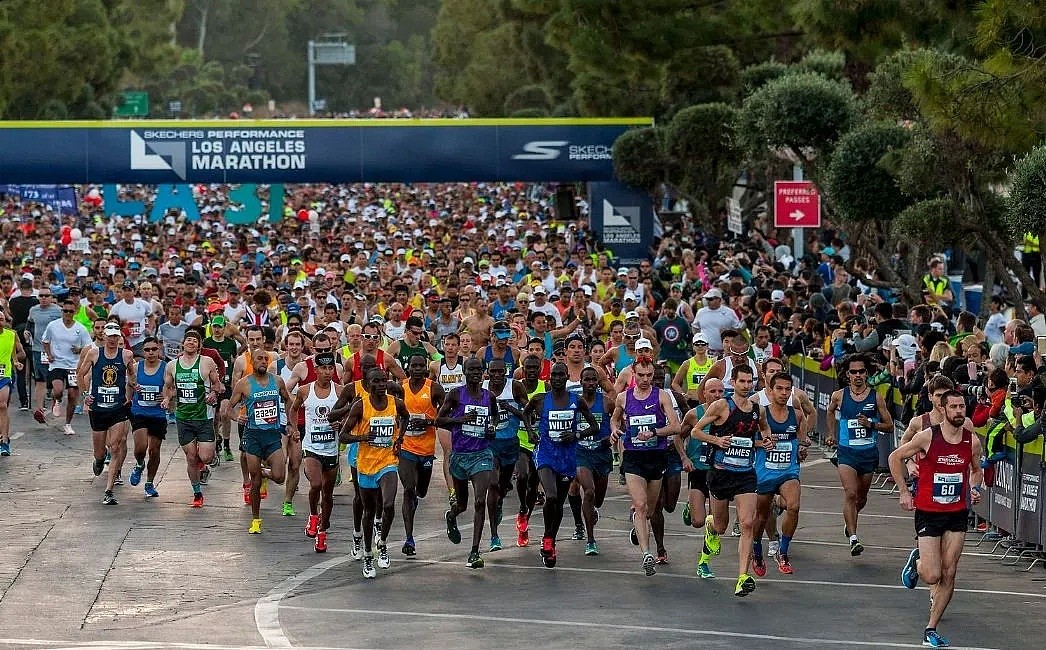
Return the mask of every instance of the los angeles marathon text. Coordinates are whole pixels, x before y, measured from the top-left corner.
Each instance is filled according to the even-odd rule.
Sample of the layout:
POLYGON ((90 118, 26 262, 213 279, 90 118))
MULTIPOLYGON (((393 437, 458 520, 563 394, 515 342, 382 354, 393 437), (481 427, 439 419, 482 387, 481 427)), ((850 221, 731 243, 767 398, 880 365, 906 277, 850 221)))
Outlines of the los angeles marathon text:
POLYGON ((143 133, 144 139, 161 140, 187 140, 190 148, 192 170, 303 170, 306 165, 304 131, 289 129, 246 129, 240 130, 202 131, 192 130, 148 130, 143 133))

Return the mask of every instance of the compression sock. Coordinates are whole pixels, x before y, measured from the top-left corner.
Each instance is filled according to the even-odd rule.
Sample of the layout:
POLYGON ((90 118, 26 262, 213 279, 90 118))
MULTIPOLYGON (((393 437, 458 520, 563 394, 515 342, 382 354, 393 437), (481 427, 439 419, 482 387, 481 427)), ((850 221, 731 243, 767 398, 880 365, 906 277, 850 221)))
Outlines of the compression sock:
POLYGON ((753 543, 752 548, 753 557, 762 559, 763 555, 763 551, 762 544, 761 540, 753 543))
POLYGON ((789 536, 781 535, 780 540, 780 553, 786 555, 788 554, 789 546, 792 538, 789 536))
POLYGON ((575 527, 579 527, 583 525, 582 514, 582 498, 580 494, 578 495, 568 495, 568 502, 573 516, 575 527))

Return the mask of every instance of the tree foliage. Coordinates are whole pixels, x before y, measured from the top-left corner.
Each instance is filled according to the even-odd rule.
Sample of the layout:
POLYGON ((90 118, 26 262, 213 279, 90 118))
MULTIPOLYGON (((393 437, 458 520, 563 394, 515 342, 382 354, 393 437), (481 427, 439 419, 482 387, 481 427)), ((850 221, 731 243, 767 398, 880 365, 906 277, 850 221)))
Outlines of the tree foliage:
POLYGON ((665 145, 665 135, 661 127, 647 127, 631 130, 621 135, 614 143, 612 152, 614 171, 617 178, 627 184, 653 193, 665 179, 665 170, 668 163, 665 145))
POLYGON ((742 152, 736 141, 735 128, 739 113, 738 108, 722 103, 711 103, 692 106, 677 113, 667 127, 665 145, 670 165, 672 183, 690 198, 699 202, 706 216, 715 215, 736 179, 738 166, 742 159, 742 152))
POLYGON ((909 205, 910 199, 903 194, 897 181, 883 166, 883 158, 907 144, 909 132, 894 123, 865 123, 843 135, 833 153, 824 177, 824 188, 839 217, 847 221, 891 220, 909 205))
POLYGON ((1012 183, 1007 203, 1007 215, 1009 224, 1014 232, 1021 234, 1026 233, 1046 234, 1046 145, 1039 145, 1018 162, 1011 176, 1012 183))

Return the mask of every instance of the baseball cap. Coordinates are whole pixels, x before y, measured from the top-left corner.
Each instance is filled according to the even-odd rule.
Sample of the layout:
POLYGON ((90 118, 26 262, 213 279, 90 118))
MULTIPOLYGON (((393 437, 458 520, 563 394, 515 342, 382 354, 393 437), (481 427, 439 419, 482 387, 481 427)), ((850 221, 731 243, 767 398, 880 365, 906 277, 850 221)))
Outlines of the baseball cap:
POLYGON ((909 334, 905 334, 894 339, 894 344, 897 350, 898 355, 905 361, 911 360, 915 358, 917 351, 917 343, 914 337, 909 334))
POLYGON ((352 261, 352 256, 346 253, 340 256, 340 261, 343 262, 352 261))
POLYGON ((783 290, 778 289, 771 292, 771 298, 772 302, 783 302, 785 295, 783 290))
POLYGON ((722 293, 719 289, 713 288, 707 291, 703 296, 705 299, 722 298, 722 293))
POLYGON ((122 289, 137 289, 137 285, 134 281, 130 280, 125 280, 122 284, 122 289))
POLYGON ((632 300, 630 301, 637 302, 637 298, 635 294, 634 293, 630 291, 626 291, 624 295, 624 300, 627 301, 632 300))
POLYGON ((637 351, 641 349, 646 349, 653 350, 652 344, 650 340, 644 337, 637 339, 635 344, 635 348, 637 351))
POLYGON ((535 295, 541 294, 543 295, 547 295, 547 291, 545 287, 542 285, 538 285, 533 289, 532 293, 535 295))
POLYGON ((636 319, 637 321, 640 317, 640 316, 638 312, 633 310, 626 313, 625 316, 626 320, 636 319))
POLYGON ((122 332, 120 326, 114 323, 107 323, 105 326, 103 331, 105 336, 121 336, 122 332))
POLYGON ((708 346, 709 342, 708 339, 703 333, 697 332, 693 337, 693 344, 702 343, 708 346))
POLYGON ((217 326, 224 326, 227 322, 225 317, 221 315, 213 317, 211 321, 212 325, 217 326))

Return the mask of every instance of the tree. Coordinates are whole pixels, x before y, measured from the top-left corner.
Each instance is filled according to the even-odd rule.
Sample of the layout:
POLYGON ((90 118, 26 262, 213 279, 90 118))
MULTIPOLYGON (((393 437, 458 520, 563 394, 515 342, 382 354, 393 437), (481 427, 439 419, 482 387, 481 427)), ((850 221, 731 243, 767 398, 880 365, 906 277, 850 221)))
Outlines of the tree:
POLYGON ((663 127, 645 127, 627 131, 617 138, 612 149, 612 156, 615 175, 622 183, 656 194, 666 177, 666 169, 668 165, 668 159, 665 147, 665 135, 663 127))
POLYGON ((824 188, 836 214, 843 220, 852 222, 881 220, 890 221, 910 204, 911 200, 903 194, 897 181, 882 165, 883 159, 906 144, 909 138, 908 132, 901 126, 889 123, 871 122, 860 126, 841 137, 824 175, 824 188))
MULTIPOLYGON (((695 210, 701 210, 705 213, 695 212, 694 217, 704 216, 709 219, 715 216, 734 184, 743 155, 736 141, 735 127, 739 113, 738 108, 722 103, 693 105, 677 113, 666 129, 666 148, 673 173, 670 180, 686 197, 695 210)), ((715 222, 714 227, 722 228, 723 224, 715 222)))
POLYGON ((1018 162, 1010 177, 1011 185, 1007 203, 1007 220, 1013 232, 1020 234, 1031 233, 1039 235, 1040 240, 1046 240, 1046 145, 1039 145, 1018 162))

